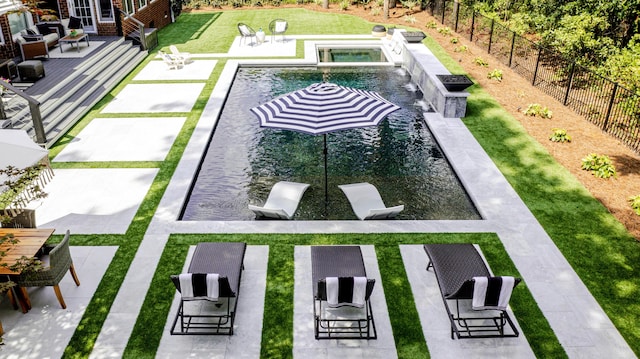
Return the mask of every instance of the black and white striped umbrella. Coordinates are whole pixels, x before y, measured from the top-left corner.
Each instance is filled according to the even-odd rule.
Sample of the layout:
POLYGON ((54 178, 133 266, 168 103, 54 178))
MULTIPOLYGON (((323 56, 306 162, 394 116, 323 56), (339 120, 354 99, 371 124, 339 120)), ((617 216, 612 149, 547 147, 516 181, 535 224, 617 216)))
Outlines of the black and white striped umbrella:
POLYGON ((313 84, 305 88, 283 95, 256 107, 250 109, 260 120, 261 127, 265 127, 290 130, 316 135, 324 134, 324 149, 325 201, 328 201, 327 180, 327 145, 326 134, 331 132, 348 129, 376 126, 390 114, 400 109, 400 107, 385 99, 376 92, 342 86, 326 82, 313 84))
POLYGON ((329 83, 316 83, 304 88, 278 97, 250 110, 259 117, 261 126, 302 132, 317 135, 346 129, 376 126, 389 114, 399 109, 399 107, 385 99, 376 92, 347 87, 329 83))

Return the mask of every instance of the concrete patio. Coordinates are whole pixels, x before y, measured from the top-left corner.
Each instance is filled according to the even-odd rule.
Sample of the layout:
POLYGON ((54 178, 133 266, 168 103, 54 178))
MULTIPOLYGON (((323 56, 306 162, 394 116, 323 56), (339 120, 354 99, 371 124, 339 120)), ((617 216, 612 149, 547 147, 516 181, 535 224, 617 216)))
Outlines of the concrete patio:
MULTIPOLYGON (((303 221, 197 222, 182 222, 175 220, 232 81, 236 66, 243 62, 256 63, 256 57, 270 58, 283 55, 283 48, 314 37, 289 37, 285 44, 266 43, 250 48, 240 48, 237 38, 228 54, 199 54, 181 70, 168 71, 161 61, 151 61, 103 111, 104 117, 98 116, 55 158, 53 162, 163 161, 184 122, 184 113, 188 113, 200 94, 216 63, 212 58, 229 57, 141 244, 95 344, 92 358, 121 357, 136 320, 165 245, 171 233, 291 233, 492 232, 497 234, 568 355, 573 358, 636 358, 630 348, 558 249, 460 119, 445 119, 434 113, 425 113, 425 120, 483 217, 482 221, 303 221), (154 112, 176 112, 176 118, 143 118, 131 116, 154 112), (134 94, 152 91, 157 101, 143 101, 134 94), (191 80, 190 84, 152 83, 159 80, 191 80), (131 126, 133 132, 121 139, 123 122, 131 126), (138 140, 143 132, 150 142, 138 140), (105 114, 117 114, 120 118, 111 118, 105 114)), ((72 233, 125 233, 157 173, 157 169, 142 168, 56 169, 56 176, 46 189, 50 196, 37 208, 38 227, 56 228, 57 235, 70 228, 72 233)), ((51 288, 32 290, 34 309, 26 315, 12 310, 6 302, 0 303, 0 313, 7 334, 0 355, 12 358, 60 357, 116 249, 111 247, 71 247, 82 285, 77 287, 66 284, 62 291, 71 304, 66 311, 59 309, 51 288), (45 344, 39 335, 24 335, 30 327, 49 328, 59 315, 69 320, 56 331, 55 345, 45 344)), ((432 272, 425 272, 427 259, 420 246, 401 246, 401 253, 414 296, 428 348, 433 358, 469 357, 474 358, 534 358, 526 337, 470 341, 449 339, 449 324, 432 272)), ((373 246, 363 246, 367 270, 379 283, 373 301, 380 339, 372 342, 332 340, 320 343, 314 340, 309 326, 311 305, 308 248, 295 248, 294 357, 299 358, 389 358, 397 356, 384 296, 395 295, 384 291, 373 246)), ((260 352, 261 326, 269 247, 249 246, 241 291, 246 294, 252 287, 256 295, 244 295, 240 299, 236 334, 231 338, 173 337, 165 330, 157 355, 162 358, 174 357, 257 358, 260 352)), ((177 295, 167 320, 169 326, 175 314, 177 295)), ((291 60, 298 65, 312 60, 291 60)))

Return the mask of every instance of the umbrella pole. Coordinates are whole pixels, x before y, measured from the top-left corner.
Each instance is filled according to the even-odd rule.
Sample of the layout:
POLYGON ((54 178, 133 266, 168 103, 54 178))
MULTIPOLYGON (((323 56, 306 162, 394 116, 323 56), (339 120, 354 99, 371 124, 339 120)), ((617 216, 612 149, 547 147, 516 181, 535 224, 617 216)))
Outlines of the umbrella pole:
POLYGON ((324 146, 323 150, 324 158, 324 171, 325 179, 324 177, 325 193, 325 213, 328 201, 328 180, 327 167, 328 169, 327 162, 327 152, 328 154, 327 147, 327 136, 328 135, 324 134, 324 146))

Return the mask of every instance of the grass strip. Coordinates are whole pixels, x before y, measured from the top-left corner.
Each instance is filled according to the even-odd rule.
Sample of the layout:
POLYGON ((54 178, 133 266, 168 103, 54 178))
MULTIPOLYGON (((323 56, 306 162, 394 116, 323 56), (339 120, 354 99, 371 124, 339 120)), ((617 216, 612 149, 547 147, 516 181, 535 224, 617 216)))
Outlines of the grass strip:
MULTIPOLYGON (((193 245, 205 241, 234 241, 245 242, 249 245, 269 245, 269 255, 264 310, 261 351, 261 358, 287 358, 293 355, 293 329, 294 247, 298 245, 355 244, 371 244, 375 246, 397 351, 400 358, 428 358, 428 350, 422 332, 422 328, 398 246, 402 244, 446 243, 479 243, 494 272, 502 274, 520 276, 496 234, 478 233, 448 234, 242 234, 172 235, 168 242, 151 285, 125 353, 125 357, 145 358, 155 356, 169 313, 175 290, 169 279, 169 274, 179 274, 186 258, 186 245, 193 245)), ((512 295, 512 308, 537 357, 566 357, 565 353, 524 283, 512 295)))

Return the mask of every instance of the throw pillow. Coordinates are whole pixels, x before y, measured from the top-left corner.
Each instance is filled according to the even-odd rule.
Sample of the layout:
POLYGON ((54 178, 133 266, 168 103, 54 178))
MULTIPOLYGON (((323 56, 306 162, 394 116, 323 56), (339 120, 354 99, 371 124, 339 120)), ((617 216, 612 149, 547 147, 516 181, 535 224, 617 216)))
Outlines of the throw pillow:
POLYGON ((27 42, 34 42, 42 39, 42 36, 40 35, 22 35, 23 39, 27 42))
POLYGON ((82 24, 81 19, 76 17, 70 16, 68 27, 70 29, 80 29, 82 28, 82 24))
POLYGON ((46 35, 51 33, 51 30, 48 25, 44 24, 37 24, 36 26, 38 30, 39 33, 43 35, 46 35))

